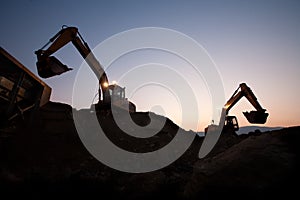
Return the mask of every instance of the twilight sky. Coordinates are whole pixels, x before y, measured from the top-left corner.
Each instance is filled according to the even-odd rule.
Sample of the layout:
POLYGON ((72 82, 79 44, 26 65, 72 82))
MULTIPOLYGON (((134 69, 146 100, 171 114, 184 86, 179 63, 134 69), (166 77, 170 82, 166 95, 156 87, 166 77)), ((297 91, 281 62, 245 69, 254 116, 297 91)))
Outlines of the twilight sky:
MULTIPOLYGON (((129 29, 145 27, 161 27, 175 30, 187 35, 204 47, 216 65, 223 81, 225 92, 225 100, 229 98, 241 82, 246 82, 251 88, 262 105, 270 115, 265 126, 292 126, 300 124, 299 88, 300 84, 300 1, 283 0, 279 1, 275 0, 253 1, 254 0, 236 1, 202 1, 198 0, 192 1, 111 1, 39 1, 35 0, 21 1, 11 1, 1 2, 0 13, 1 19, 0 23, 1 31, 0 45, 36 74, 34 51, 42 47, 64 24, 78 27, 80 32, 92 49, 109 37, 129 29)), ((72 45, 68 45, 55 54, 64 63, 73 67, 73 71, 44 81, 52 87, 53 91, 51 100, 72 104, 72 93, 75 78, 83 59, 72 45)), ((137 106, 138 110, 152 110, 157 111, 154 106, 159 104, 166 109, 164 113, 179 125, 181 120, 179 106, 160 88, 146 88, 129 97, 137 106)), ((108 76, 111 81, 118 76, 117 64, 130 66, 145 64, 153 62, 163 62, 162 64, 184 67, 184 63, 168 54, 149 51, 138 52, 134 55, 129 54, 127 58, 120 58, 108 72, 108 76), (143 56, 144 60, 138 59, 143 56), (131 64, 130 60, 135 60, 131 64)), ((250 125, 242 115, 242 111, 253 110, 252 106, 244 99, 231 110, 230 114, 236 115, 241 126, 250 125)), ((210 110, 205 108, 199 111, 201 119, 197 128, 200 132, 211 121, 210 110)), ((203 89, 203 94, 195 94, 203 106, 206 102, 209 106, 209 94, 205 89, 203 81, 199 79, 200 83, 190 86, 203 89)), ((184 129, 196 129, 185 124, 184 129)), ((187 69, 182 75, 187 77, 189 73, 187 69)), ((96 56, 101 63, 101 54, 96 56)), ((86 102, 85 107, 89 106, 92 102, 86 102)))

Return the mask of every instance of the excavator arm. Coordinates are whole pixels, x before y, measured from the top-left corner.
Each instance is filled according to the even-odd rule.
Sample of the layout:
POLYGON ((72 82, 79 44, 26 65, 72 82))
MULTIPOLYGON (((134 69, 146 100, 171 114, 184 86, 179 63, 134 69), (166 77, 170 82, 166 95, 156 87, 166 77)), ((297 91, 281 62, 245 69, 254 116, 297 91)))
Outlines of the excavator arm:
POLYGON ((266 110, 262 108, 262 107, 257 100, 256 96, 254 94, 250 88, 244 83, 241 83, 237 90, 236 90, 232 96, 227 102, 224 107, 226 111, 226 116, 230 110, 242 97, 246 97, 247 99, 253 106, 256 110, 257 111, 246 112, 242 112, 250 123, 263 124, 266 122, 268 115, 268 113, 266 113, 266 110))
MULTIPOLYGON (((63 47, 70 42, 74 45, 81 55, 86 61, 97 77, 98 78, 100 87, 102 91, 103 97, 103 101, 110 102, 108 91, 108 79, 106 74, 103 68, 93 54, 88 45, 83 39, 78 31, 77 27, 68 27, 64 26, 56 35, 51 38, 47 44, 37 51, 35 53, 38 59, 37 64, 38 72, 41 77, 46 78, 61 74, 70 70, 67 66, 61 63, 58 59, 51 55, 63 47), (46 50, 43 49, 49 46, 46 50)), ((101 98, 101 92, 99 89, 99 101, 101 98)))

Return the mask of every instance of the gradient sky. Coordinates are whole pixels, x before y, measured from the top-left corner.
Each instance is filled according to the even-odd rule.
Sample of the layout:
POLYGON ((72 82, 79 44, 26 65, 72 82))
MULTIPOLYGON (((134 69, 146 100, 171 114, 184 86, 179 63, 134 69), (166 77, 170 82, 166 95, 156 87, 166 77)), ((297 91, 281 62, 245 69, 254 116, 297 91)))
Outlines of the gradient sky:
MULTIPOLYGON (((71 1, 11 1, 1 2, 0 13, 1 19, 0 23, 1 31, 0 45, 36 74, 34 51, 42 47, 64 24, 78 27, 81 33, 92 49, 110 36, 129 29, 141 27, 160 27, 173 29, 181 32, 191 37, 205 48, 217 66, 222 77, 225 91, 225 99, 229 98, 241 82, 246 82, 252 89, 261 104, 270 114, 266 126, 292 126, 300 124, 299 88, 300 84, 300 1, 282 0, 278 1, 206 1, 71 1)), ((71 44, 56 54, 62 62, 76 68, 71 72, 44 81, 53 88, 52 100, 71 104, 73 85, 78 67, 82 64, 82 59, 75 48, 71 44)), ((242 111, 253 109, 251 105, 244 99, 233 108, 230 114, 236 115, 241 126, 250 125, 242 115, 242 111)), ((141 93, 145 98, 132 97, 139 110, 144 110, 152 103, 146 101, 155 93, 148 90, 148 94, 141 93)), ((210 120, 209 115, 203 114, 204 118, 198 128, 201 132, 210 120)), ((174 113, 167 111, 167 115, 176 122, 180 119, 175 108, 174 113)), ((154 95, 163 99, 165 93, 157 91, 154 95)), ((116 71, 112 70, 108 73, 109 79, 113 78, 116 71)), ((196 85, 192 87, 203 87, 196 85)))

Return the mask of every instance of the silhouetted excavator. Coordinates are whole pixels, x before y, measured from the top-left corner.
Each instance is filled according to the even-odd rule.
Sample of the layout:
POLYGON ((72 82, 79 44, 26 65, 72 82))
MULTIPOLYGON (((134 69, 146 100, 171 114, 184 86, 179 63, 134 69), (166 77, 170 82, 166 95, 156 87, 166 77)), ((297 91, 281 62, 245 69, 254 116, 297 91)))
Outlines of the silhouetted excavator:
MULTIPOLYGON (((242 97, 246 97, 249 102, 253 105, 256 110, 248 112, 243 112, 244 115, 247 119, 249 123, 256 124, 262 124, 266 123, 267 118, 269 114, 265 112, 267 110, 262 108, 262 107, 257 100, 257 99, 252 91, 246 84, 247 83, 241 83, 237 89, 226 103, 224 106, 221 118, 225 117, 225 120, 223 128, 223 132, 234 132, 239 130, 239 127, 237 119, 235 116, 228 116, 228 114, 230 110, 242 97)), ((208 130, 208 128, 213 127, 220 127, 217 125, 209 125, 209 126, 205 128, 205 134, 208 130)), ((221 119, 220 122, 221 124, 221 119)))
POLYGON ((104 69, 95 57, 88 45, 78 31, 78 28, 72 27, 63 26, 61 30, 49 40, 49 42, 40 49, 35 52, 38 60, 37 63, 38 74, 43 78, 53 77, 51 76, 59 75, 72 69, 61 63, 58 59, 51 55, 70 42, 74 45, 81 55, 85 60, 93 71, 97 77, 99 81, 99 100, 95 107, 98 109, 110 109, 112 105, 116 106, 120 108, 134 112, 136 111, 136 106, 125 98, 125 88, 122 87, 116 84, 109 84, 107 76, 104 69), (51 44, 46 50, 43 49, 51 44))

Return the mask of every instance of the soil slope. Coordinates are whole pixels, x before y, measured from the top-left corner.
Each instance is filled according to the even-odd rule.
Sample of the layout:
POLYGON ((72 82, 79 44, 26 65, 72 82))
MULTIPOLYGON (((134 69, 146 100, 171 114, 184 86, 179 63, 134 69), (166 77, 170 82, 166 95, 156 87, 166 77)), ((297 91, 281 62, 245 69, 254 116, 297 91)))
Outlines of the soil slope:
MULTIPOLYGON (((258 131, 243 135, 237 136, 231 133, 223 133, 213 151, 202 160, 197 157, 203 138, 196 137, 189 149, 176 161, 167 167, 157 171, 146 173, 135 174, 120 172, 112 169, 97 161, 84 147, 77 133, 71 112, 87 112, 84 118, 88 124, 90 111, 86 110, 78 111, 73 110, 69 105, 50 102, 38 112, 32 123, 17 122, 9 126, 1 128, 0 137, 0 191, 2 195, 6 195, 11 198, 18 196, 36 198, 80 197, 85 198, 91 197, 96 198, 148 199, 159 198, 182 199, 210 199, 214 197, 244 199, 263 199, 277 197, 288 198, 297 193, 297 184, 293 184, 299 180, 299 157, 300 127, 292 127, 262 133, 258 131)), ((151 114, 152 119, 165 121, 164 125, 158 134, 148 139, 139 140, 125 134, 118 128, 110 115, 101 113, 98 118, 99 122, 103 125, 109 139, 119 146, 127 150, 135 152, 146 152, 158 149, 169 143, 174 137, 180 128, 170 120, 152 113, 135 113, 130 117, 138 124, 144 126, 149 123, 151 114)), ((191 131, 185 134, 196 134, 191 131)))

